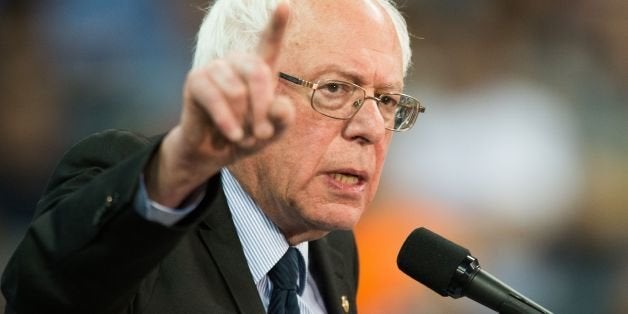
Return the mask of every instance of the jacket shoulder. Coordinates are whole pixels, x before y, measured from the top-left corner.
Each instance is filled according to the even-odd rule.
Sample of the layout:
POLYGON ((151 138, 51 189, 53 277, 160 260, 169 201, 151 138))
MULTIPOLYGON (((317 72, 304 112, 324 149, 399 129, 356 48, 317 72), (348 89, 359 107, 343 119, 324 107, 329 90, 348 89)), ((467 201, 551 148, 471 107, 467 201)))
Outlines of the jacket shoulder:
POLYGON ((131 168, 142 167, 141 164, 157 146, 159 139, 151 139, 145 136, 128 131, 111 129, 90 135, 71 147, 64 155, 52 174, 47 184, 42 197, 38 203, 35 216, 37 216, 71 193, 77 191, 99 175, 119 165, 133 156, 140 154, 146 156, 139 156, 139 165, 131 168))

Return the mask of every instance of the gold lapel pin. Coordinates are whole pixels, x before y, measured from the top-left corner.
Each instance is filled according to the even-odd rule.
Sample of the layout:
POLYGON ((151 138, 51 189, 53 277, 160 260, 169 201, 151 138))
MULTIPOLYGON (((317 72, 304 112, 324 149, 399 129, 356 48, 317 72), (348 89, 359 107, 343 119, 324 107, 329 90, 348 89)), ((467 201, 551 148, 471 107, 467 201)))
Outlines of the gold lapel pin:
POLYGON ((343 309, 345 313, 349 313, 350 308, 350 304, 348 300, 347 296, 343 295, 342 297, 341 295, 341 304, 343 309))

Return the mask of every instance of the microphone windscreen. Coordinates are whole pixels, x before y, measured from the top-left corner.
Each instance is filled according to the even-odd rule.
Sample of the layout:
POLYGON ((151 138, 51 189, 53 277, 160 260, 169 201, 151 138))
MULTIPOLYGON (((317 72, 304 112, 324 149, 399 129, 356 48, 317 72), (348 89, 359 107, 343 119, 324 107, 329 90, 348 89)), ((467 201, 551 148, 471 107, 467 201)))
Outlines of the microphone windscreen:
POLYGON ((397 264, 400 270, 443 296, 449 296, 447 289, 458 267, 470 253, 467 249, 460 246, 452 242, 425 228, 421 227, 413 231, 408 237, 401 248, 397 258, 397 264))

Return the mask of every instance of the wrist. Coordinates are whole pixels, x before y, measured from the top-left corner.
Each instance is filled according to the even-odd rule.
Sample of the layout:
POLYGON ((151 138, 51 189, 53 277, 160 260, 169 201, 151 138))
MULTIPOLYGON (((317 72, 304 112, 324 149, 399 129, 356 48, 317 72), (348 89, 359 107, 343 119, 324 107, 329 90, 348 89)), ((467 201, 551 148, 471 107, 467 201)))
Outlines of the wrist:
POLYGON ((164 139, 156 153, 151 159, 147 165, 144 172, 145 176, 147 192, 151 199, 165 206, 175 208, 180 205, 193 194, 198 192, 199 188, 205 183, 207 179, 219 171, 220 167, 210 167, 211 162, 202 162, 199 158, 195 158, 188 152, 182 148, 178 148, 176 144, 183 142, 176 139, 177 133, 175 129, 164 138, 164 139))

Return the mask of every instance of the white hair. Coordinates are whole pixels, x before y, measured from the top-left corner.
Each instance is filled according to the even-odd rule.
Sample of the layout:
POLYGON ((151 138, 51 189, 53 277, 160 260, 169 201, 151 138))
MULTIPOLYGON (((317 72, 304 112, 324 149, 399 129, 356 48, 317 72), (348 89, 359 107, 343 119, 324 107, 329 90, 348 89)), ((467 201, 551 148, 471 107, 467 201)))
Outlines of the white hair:
MULTIPOLYGON (((262 32, 268 23, 275 8, 282 0, 216 0, 204 19, 198 32, 196 48, 192 67, 197 68, 203 66, 211 61, 225 56, 231 52, 252 52, 258 44, 262 32)), ((405 20, 392 0, 377 0, 391 19, 396 31, 402 53, 403 71, 404 77, 411 63, 411 56, 410 39, 405 20)))

